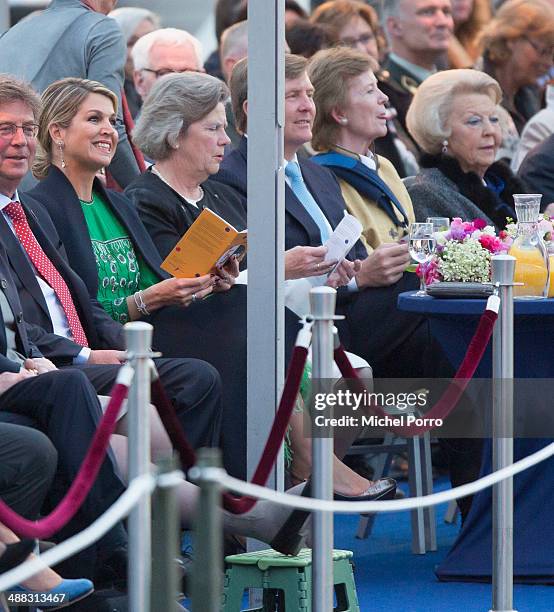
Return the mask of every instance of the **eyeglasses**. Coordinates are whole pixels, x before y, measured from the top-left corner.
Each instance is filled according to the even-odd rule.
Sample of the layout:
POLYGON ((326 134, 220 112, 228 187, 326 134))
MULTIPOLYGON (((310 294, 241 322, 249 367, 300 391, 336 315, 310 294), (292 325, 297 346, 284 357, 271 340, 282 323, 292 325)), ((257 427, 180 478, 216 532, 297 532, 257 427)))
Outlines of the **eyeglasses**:
POLYGON ((524 40, 532 47, 539 57, 541 57, 552 60, 554 59, 554 46, 550 45, 551 46, 543 46, 538 44, 529 38, 523 35, 524 40))
POLYGON ((10 139, 14 137, 18 129, 21 129, 25 138, 31 139, 36 137, 38 133, 39 128, 37 124, 24 124, 4 123, 0 123, 0 138, 5 139, 10 139))
POLYGON ((156 70, 148 68, 143 68, 142 70, 149 72, 153 74, 158 78, 160 78, 169 74, 180 74, 188 72, 203 72, 197 69, 191 68, 185 68, 181 70, 177 70, 166 68, 156 70))
POLYGON ((366 45, 371 41, 375 39, 374 34, 369 32, 362 35, 357 38, 345 37, 339 41, 339 45, 342 46, 353 48, 359 44, 366 45))

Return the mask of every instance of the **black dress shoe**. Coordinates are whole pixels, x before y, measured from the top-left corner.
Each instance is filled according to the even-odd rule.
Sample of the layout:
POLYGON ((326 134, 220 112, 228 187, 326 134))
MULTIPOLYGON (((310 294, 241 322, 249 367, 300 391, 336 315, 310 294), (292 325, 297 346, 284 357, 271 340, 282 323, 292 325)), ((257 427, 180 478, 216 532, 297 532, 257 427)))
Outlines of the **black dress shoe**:
MULTIPOLYGON (((296 555, 302 547, 305 536, 302 532, 304 526, 311 513, 305 510, 295 509, 290 514, 270 543, 271 548, 285 555, 296 555)), ((302 498, 311 496, 311 479, 308 479, 301 494, 302 498)))
POLYGON ((23 563, 34 549, 35 543, 33 539, 25 539, 12 544, 5 544, 6 548, 2 555, 0 557, 0 573, 5 572, 23 563))
POLYGON ((334 499, 337 501, 371 501, 391 499, 395 496, 397 484, 395 480, 391 478, 381 478, 371 484, 365 492, 358 496, 347 496, 334 492, 334 499))

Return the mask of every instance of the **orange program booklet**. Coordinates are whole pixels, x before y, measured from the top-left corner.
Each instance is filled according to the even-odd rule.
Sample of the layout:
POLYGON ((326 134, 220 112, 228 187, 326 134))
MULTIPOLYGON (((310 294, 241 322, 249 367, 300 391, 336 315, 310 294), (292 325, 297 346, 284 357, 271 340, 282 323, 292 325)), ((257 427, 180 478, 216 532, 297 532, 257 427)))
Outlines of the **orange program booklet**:
POLYGON ((221 217, 211 210, 204 208, 201 213, 166 258, 161 265, 163 269, 175 277, 182 278, 189 278, 201 276, 214 271, 225 264, 233 255, 241 255, 246 250, 247 242, 247 230, 238 231, 221 217))

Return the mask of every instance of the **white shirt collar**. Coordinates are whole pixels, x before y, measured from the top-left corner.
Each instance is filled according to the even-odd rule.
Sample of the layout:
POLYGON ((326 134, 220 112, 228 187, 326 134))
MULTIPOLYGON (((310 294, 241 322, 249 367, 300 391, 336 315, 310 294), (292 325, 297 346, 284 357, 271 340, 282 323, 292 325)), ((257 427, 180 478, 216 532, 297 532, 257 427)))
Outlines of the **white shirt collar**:
POLYGON ((368 155, 359 155, 359 159, 361 163, 367 167, 372 170, 377 170, 377 165, 375 159, 375 158, 372 152, 368 152, 368 155))
POLYGON ((2 210, 10 203, 15 201, 19 201, 19 198, 17 189, 12 198, 9 197, 1 193, 0 194, 0 210, 2 210))

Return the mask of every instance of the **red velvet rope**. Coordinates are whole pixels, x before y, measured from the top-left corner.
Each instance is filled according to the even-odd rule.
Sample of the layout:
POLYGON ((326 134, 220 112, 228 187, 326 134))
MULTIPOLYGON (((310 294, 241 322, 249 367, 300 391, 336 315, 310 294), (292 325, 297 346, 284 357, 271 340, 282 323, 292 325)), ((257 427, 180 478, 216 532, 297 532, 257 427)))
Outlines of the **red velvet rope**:
POLYGON ((20 536, 30 538, 47 538, 57 532, 70 521, 80 508, 89 492, 96 478, 106 453, 111 436, 115 428, 119 411, 128 391, 128 387, 123 384, 115 384, 112 390, 111 398, 101 421, 96 431, 85 458, 76 477, 65 496, 58 505, 49 515, 38 521, 33 521, 23 518, 0 500, 0 521, 20 536))
MULTIPOLYGON (((452 382, 435 405, 424 415, 426 419, 445 419, 455 407, 460 398, 474 374, 483 356, 493 331, 494 325, 498 317, 497 313, 487 309, 481 317, 475 333, 469 344, 466 354, 453 379, 457 382, 452 382)), ((355 391, 359 393, 367 390, 348 359, 342 346, 338 346, 334 353, 335 361, 343 377, 352 381, 355 391)), ((397 434, 404 437, 419 435, 428 431, 434 427, 427 425, 416 425, 408 427, 390 427, 397 434)), ((379 415, 383 417, 387 416, 380 406, 373 404, 370 408, 379 415)))
MULTIPOLYGON (((306 348, 296 346, 293 352, 277 413, 258 465, 251 482, 262 486, 266 483, 285 435, 298 393, 308 352, 306 348)), ((187 470, 194 465, 196 459, 194 451, 188 442, 174 411, 159 380, 155 380, 152 386, 152 402, 156 407, 165 428, 173 445, 178 451, 183 468, 187 470)), ((235 514, 243 514, 252 508, 258 500, 247 497, 235 497, 226 492, 223 497, 223 502, 225 509, 235 514)))

